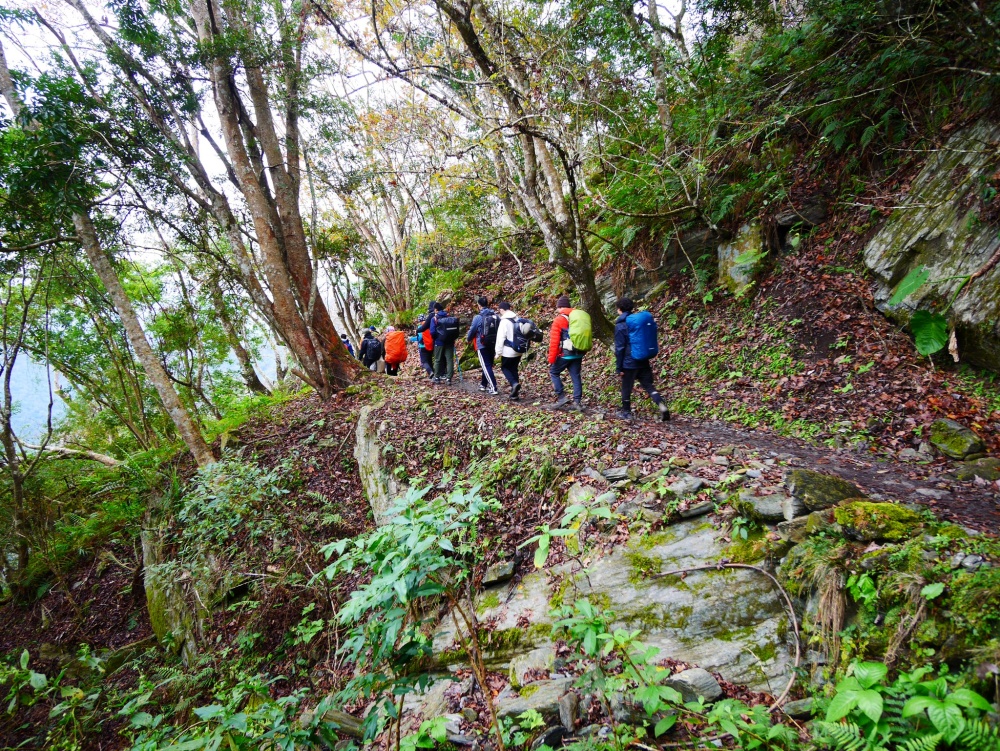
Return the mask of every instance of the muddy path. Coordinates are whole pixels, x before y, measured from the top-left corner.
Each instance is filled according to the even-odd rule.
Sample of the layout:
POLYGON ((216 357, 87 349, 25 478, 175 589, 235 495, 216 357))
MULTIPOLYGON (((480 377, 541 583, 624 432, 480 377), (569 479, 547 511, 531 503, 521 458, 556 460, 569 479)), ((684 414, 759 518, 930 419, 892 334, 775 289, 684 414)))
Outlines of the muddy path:
MULTIPOLYGON (((872 498, 896 501, 928 507, 938 516, 977 531, 993 535, 1000 533, 1000 495, 996 483, 960 482, 953 476, 958 464, 941 459, 925 463, 908 463, 853 449, 834 449, 779 435, 765 430, 739 428, 727 423, 675 416, 666 424, 650 418, 637 417, 630 423, 648 445, 676 446, 685 443, 691 453, 709 457, 725 445, 757 453, 762 457, 775 458, 791 468, 807 468, 838 475, 854 483, 872 498)), ((479 373, 465 371, 451 386, 433 385, 420 378, 421 385, 434 391, 446 390, 474 396, 492 404, 506 404, 529 410, 544 410, 553 397, 547 389, 528 389, 519 402, 511 402, 505 397, 509 390, 501 379, 501 394, 492 396, 479 391, 479 373)), ((616 408, 590 403, 583 415, 592 419, 626 424, 615 417, 616 408)), ((633 398, 638 402, 648 398, 640 391, 633 398)), ((574 413, 564 410, 568 418, 574 413)))

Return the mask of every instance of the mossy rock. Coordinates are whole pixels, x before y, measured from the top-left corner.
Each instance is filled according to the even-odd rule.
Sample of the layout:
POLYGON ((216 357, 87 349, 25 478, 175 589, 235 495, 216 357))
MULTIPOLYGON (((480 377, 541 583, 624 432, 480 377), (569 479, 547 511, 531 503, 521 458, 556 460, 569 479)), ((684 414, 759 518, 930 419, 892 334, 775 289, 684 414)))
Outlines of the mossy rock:
POLYGON ((985 448, 981 440, 972 430, 958 422, 948 419, 940 419, 933 422, 930 427, 930 443, 948 458, 961 460, 970 455, 983 452, 985 448))
POLYGON ((837 476, 804 469, 797 469, 789 472, 786 478, 786 486, 794 498, 800 501, 811 511, 829 508, 850 499, 863 498, 863 493, 853 484, 837 476))
POLYGON ((879 503, 860 499, 845 503, 837 507, 833 512, 835 520, 842 528, 847 537, 864 542, 883 541, 897 541, 907 539, 915 535, 920 529, 922 522, 920 514, 897 504, 889 503, 879 503))
POLYGON ((967 462, 956 472, 957 479, 961 481, 973 481, 976 477, 989 481, 993 481, 1000 480, 1000 459, 988 457, 979 460, 967 462))

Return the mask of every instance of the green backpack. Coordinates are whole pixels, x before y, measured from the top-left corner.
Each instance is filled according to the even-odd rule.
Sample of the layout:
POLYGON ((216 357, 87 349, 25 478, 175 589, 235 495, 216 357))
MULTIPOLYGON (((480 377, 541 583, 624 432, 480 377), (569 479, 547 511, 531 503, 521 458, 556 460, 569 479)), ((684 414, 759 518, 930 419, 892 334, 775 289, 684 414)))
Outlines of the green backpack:
POLYGON ((590 351, 592 347, 592 330, 591 317, 586 311, 578 309, 573 309, 568 316, 569 325, 568 330, 568 336, 571 343, 573 352, 583 354, 590 351))

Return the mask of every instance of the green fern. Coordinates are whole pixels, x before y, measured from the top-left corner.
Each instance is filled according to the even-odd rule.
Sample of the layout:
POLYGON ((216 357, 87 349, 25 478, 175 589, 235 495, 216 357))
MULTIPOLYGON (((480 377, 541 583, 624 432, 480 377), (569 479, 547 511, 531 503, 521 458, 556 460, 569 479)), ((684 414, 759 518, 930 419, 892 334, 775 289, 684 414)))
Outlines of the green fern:
POLYGON ((899 751, 937 751, 938 745, 943 738, 942 734, 938 733, 932 735, 928 735, 912 739, 903 745, 899 747, 899 751))
POLYGON ((953 745, 954 748, 963 751, 1000 751, 1000 728, 983 720, 971 720, 966 721, 966 726, 962 733, 953 745))
POLYGON ((845 722, 839 723, 818 721, 814 724, 815 740, 822 744, 821 747, 838 751, 873 751, 859 726, 855 723, 845 722))

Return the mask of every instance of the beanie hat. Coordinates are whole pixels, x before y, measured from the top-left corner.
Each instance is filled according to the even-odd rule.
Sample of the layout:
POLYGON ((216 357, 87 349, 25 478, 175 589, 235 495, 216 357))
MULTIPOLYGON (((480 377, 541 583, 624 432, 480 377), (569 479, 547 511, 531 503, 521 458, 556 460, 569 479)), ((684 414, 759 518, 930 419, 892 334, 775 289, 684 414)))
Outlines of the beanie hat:
POLYGON ((556 304, 558 308, 566 308, 571 307, 571 303, 569 298, 565 294, 558 299, 556 304))
POLYGON ((387 327, 386 332, 388 333, 393 332, 395 331, 395 327, 394 327, 390 325, 390 326, 387 327))

